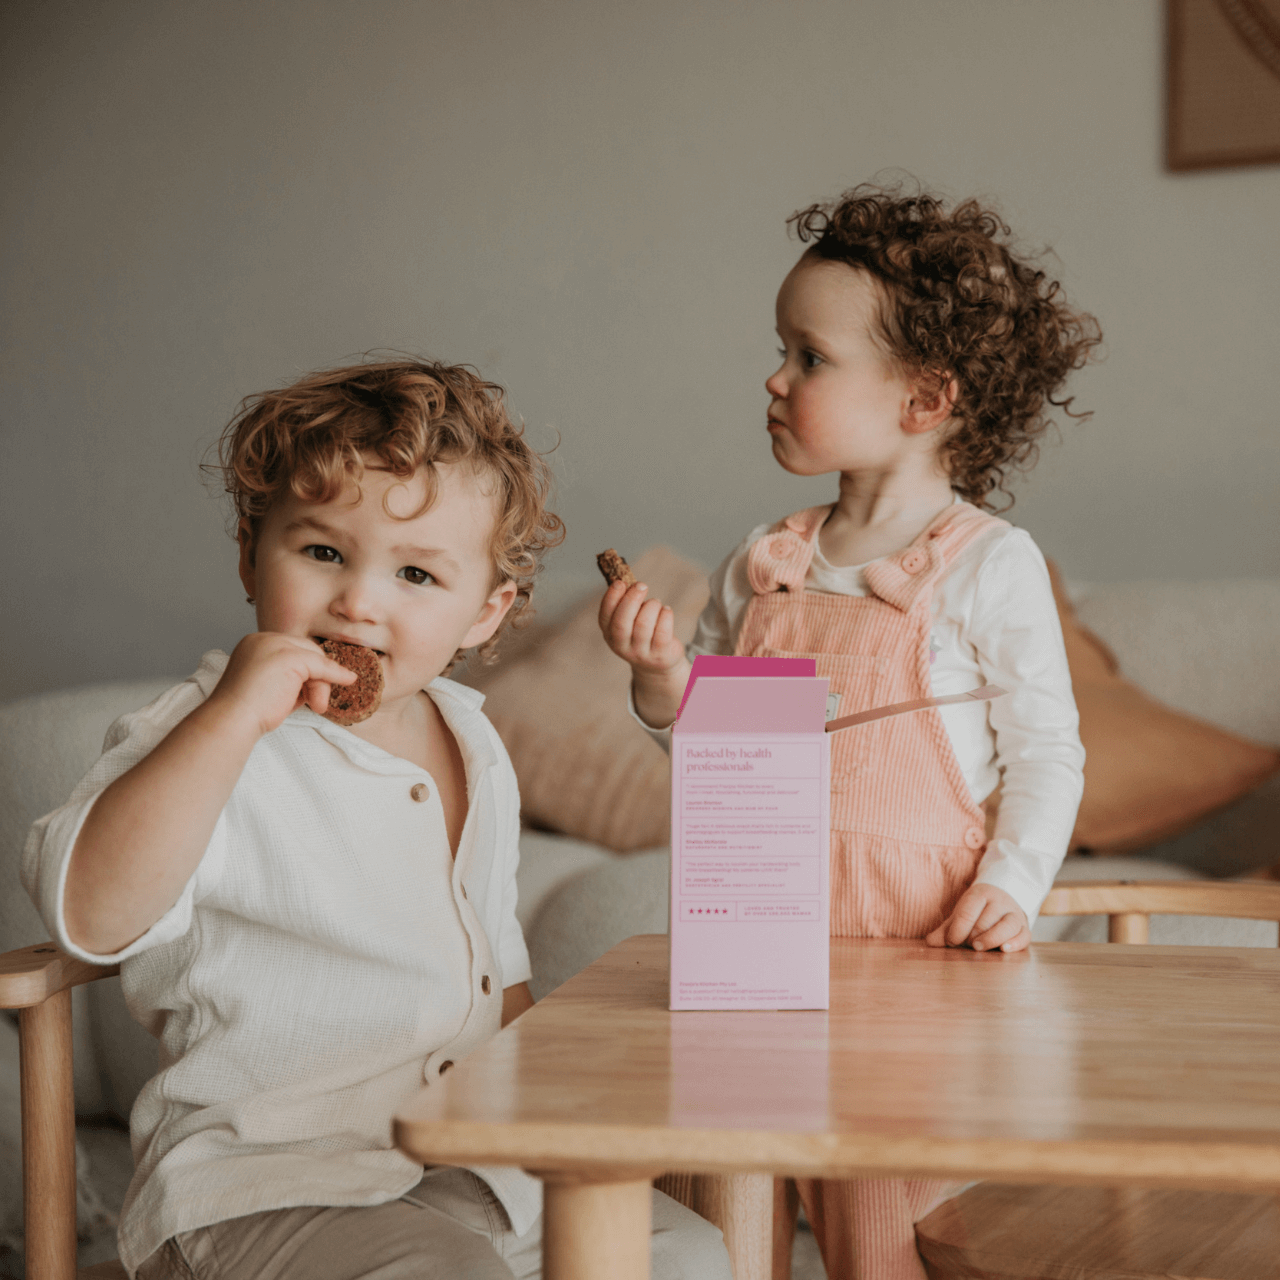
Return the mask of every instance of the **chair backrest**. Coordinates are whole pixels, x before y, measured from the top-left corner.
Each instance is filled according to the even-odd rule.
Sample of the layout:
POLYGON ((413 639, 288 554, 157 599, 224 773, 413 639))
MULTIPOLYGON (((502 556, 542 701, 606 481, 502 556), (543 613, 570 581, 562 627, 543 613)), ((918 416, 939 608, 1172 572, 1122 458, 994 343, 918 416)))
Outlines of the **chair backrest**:
POLYGON ((119 715, 143 706, 177 682, 173 679, 92 685, 43 694, 0 705, 0 953, 47 938, 47 931, 19 882, 19 867, 22 849, 32 822, 64 803, 75 786, 100 755, 106 730, 119 715))
POLYGON ((1149 919, 1152 914, 1205 916, 1280 921, 1280 883, 1265 881, 1111 881, 1085 881, 1054 884, 1041 909, 1041 915, 1108 915, 1108 941, 1115 943, 1147 943, 1149 935, 1149 919))

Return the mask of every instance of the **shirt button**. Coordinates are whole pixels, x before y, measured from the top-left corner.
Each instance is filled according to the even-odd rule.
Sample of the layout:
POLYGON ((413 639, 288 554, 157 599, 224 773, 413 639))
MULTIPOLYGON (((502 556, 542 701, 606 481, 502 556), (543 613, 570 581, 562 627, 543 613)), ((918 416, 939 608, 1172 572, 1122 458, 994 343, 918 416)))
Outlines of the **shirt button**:
POLYGON ((427 785, 422 783, 417 783, 411 788, 409 793, 412 800, 416 802, 423 802, 427 800, 430 793, 427 785))
POLYGON ((484 975, 481 980, 481 989, 484 995, 490 994, 491 988, 491 983, 489 975, 484 975))
POLYGON ((454 1065, 452 1060, 446 1060, 440 1064, 438 1071, 439 1075, 443 1075, 454 1065))
POLYGON ((986 843, 984 830, 977 827, 972 827, 965 832, 964 839, 965 844, 972 850, 977 850, 982 848, 986 843))
POLYGON ((915 575, 925 568, 928 562, 928 555, 922 550, 917 548, 909 551, 905 554, 901 562, 901 566, 905 572, 911 575, 915 575))

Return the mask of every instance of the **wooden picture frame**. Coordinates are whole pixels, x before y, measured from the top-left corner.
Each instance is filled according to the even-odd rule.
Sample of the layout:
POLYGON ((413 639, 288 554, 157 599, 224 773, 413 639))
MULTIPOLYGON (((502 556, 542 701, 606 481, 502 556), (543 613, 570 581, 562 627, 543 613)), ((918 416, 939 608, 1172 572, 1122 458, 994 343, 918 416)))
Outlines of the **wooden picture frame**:
POLYGON ((1280 162, 1280 0, 1166 0, 1166 168, 1179 171, 1280 162))

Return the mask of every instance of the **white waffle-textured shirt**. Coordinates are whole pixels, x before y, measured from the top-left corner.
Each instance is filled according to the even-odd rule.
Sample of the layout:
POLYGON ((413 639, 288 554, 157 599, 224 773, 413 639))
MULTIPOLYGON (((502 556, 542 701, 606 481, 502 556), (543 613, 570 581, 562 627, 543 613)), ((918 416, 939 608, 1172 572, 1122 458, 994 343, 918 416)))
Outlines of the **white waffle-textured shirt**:
MULTIPOLYGON (((504 987, 529 980, 530 963, 515 912, 519 801, 515 773, 494 729, 480 710, 482 694, 441 678, 428 689, 456 737, 465 763, 469 804, 456 862, 451 857, 442 807, 431 774, 302 709, 256 744, 195 872, 175 905, 140 938, 112 957, 89 954, 68 938, 63 913, 64 878, 77 835, 98 794, 141 759, 211 693, 227 664, 225 653, 207 653, 194 676, 110 727, 103 755, 65 806, 34 824, 24 852, 23 879, 58 945, 90 962, 118 962, 130 1011, 160 1040, 160 1071, 141 1091, 130 1118, 135 1171, 119 1226, 120 1257, 130 1274, 171 1235, 262 1210, 307 1205, 365 1205, 395 1200, 420 1180, 422 1168, 392 1146, 390 1120, 397 1107, 499 1030, 504 987)), ((517 1169, 477 1168, 502 1202, 518 1234, 528 1231, 541 1209, 541 1185, 517 1169)))
MULTIPOLYGON (((1001 787, 996 826, 975 878, 1009 892, 1033 924, 1067 850, 1083 788, 1084 753, 1061 630, 1044 558, 1026 530, 997 526, 977 537, 956 556, 932 594, 931 683, 934 696, 964 692, 989 682, 1009 693, 988 703, 968 703, 938 708, 969 790, 979 805, 1001 787)), ((764 523, 754 528, 711 576, 711 595, 687 652, 690 660, 701 654, 732 654, 753 592, 747 577, 748 550, 774 526, 764 523)), ((807 590, 855 596, 867 596, 866 565, 834 566, 817 546, 804 584, 807 590)), ((669 751, 670 730, 644 726, 669 751)))

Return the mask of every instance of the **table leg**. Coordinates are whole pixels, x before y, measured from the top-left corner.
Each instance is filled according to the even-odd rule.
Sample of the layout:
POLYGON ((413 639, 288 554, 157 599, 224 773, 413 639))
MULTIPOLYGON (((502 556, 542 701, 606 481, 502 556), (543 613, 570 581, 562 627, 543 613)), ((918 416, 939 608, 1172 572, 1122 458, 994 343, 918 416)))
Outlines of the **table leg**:
POLYGON ((659 1182, 659 1188, 718 1227, 723 1233, 735 1280, 772 1280, 773 1180, 772 1174, 745 1173, 732 1175, 667 1174, 659 1182))
POLYGON ((649 1280, 652 1190, 651 1179, 590 1182, 577 1175, 538 1174, 544 1181, 543 1280, 643 1280, 649 1280))

